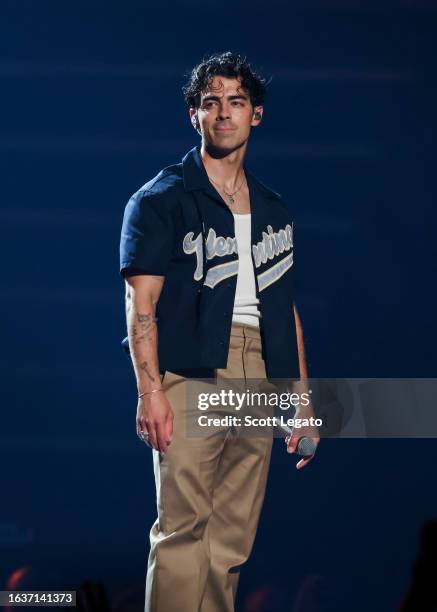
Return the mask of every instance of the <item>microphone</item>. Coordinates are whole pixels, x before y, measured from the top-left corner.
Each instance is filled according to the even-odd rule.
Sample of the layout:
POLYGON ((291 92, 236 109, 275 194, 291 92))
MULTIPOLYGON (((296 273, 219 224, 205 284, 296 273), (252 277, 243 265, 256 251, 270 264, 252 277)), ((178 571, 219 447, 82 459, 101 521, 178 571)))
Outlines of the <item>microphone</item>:
MULTIPOLYGON (((298 443, 296 448, 296 452, 299 456, 306 457, 311 456, 315 454, 317 445, 311 438, 306 436, 299 437, 298 443)), ((283 424, 284 425, 280 425, 281 429, 288 435, 292 435, 292 431, 287 425, 283 424)))
POLYGON ((303 457, 308 457, 314 455, 316 451, 316 443, 309 437, 304 436, 299 439, 297 447, 297 454, 303 457))

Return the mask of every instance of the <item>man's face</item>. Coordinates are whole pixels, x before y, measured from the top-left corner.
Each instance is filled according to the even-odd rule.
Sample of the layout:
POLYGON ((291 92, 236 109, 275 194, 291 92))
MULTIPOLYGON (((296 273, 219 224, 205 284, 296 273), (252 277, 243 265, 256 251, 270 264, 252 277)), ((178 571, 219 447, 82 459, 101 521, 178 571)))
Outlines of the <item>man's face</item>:
POLYGON ((193 120, 197 113, 199 125, 203 140, 206 146, 225 153, 229 153, 243 145, 248 139, 251 128, 256 126, 260 123, 263 110, 262 106, 253 107, 248 94, 241 86, 241 79, 215 76, 207 89, 202 92, 199 109, 190 109, 190 116, 193 120), (259 113, 259 118, 255 118, 254 113, 259 113))

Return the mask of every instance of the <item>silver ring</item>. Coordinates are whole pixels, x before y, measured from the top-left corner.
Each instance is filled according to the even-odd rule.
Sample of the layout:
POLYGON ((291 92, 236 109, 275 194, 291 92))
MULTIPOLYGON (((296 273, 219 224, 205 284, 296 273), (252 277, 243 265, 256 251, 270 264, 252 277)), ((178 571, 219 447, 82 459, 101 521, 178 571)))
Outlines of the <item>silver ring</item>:
POLYGON ((145 431, 140 430, 138 434, 139 437, 144 440, 144 439, 149 437, 149 433, 147 432, 143 432, 145 431))

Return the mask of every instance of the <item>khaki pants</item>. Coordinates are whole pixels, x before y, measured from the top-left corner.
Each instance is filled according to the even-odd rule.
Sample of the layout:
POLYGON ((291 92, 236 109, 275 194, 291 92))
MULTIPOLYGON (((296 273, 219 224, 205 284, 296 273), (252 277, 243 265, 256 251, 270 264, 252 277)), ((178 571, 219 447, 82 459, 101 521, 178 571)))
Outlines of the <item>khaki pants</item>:
MULTIPOLYGON (((241 565, 248 559, 253 545, 264 497, 269 467, 273 435, 258 437, 239 436, 234 427, 225 428, 224 435, 206 432, 203 437, 187 437, 185 415, 186 410, 198 410, 197 406, 186 406, 186 378, 167 371, 162 384, 174 411, 174 428, 172 441, 165 456, 153 450, 158 516, 150 532, 151 547, 147 571, 145 612, 233 612, 241 565)), ((266 379, 265 365, 261 355, 261 341, 258 328, 234 323, 232 327, 227 367, 216 371, 217 379, 266 379)))

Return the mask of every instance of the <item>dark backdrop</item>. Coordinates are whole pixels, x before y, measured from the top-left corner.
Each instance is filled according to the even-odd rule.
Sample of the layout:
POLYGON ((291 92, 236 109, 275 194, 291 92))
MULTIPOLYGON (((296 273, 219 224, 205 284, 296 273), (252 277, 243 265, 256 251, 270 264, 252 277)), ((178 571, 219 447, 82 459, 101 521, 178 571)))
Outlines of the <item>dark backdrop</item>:
MULTIPOLYGON (((302 272, 300 302, 311 376, 431 377, 435 375, 435 264, 433 206, 435 202, 436 68, 437 9, 432 2, 243 1, 238 3, 189 0, 156 5, 137 1, 3 1, 0 38, 1 115, 0 156, 1 167, 2 337, 0 464, 3 496, 0 508, 0 577, 2 588, 18 568, 23 570, 22 588, 77 588, 84 579, 102 580, 118 610, 140 610, 149 530, 156 512, 150 451, 135 438, 135 385, 130 366, 118 344, 125 333, 123 286, 118 274, 118 242, 123 210, 128 197, 164 166, 178 161, 199 139, 189 123, 181 92, 185 73, 207 53, 230 50, 241 52, 272 79, 262 126, 252 134, 248 157, 254 173, 285 196, 296 217, 295 241, 302 272)), ((435 440, 324 440, 312 464, 299 473, 279 440, 275 444, 270 482, 255 548, 240 581, 239 610, 254 612, 253 593, 268 595, 263 610, 304 612, 304 603, 291 607, 300 588, 316 590, 319 610, 396 610, 408 586, 422 523, 436 516, 435 440)))

